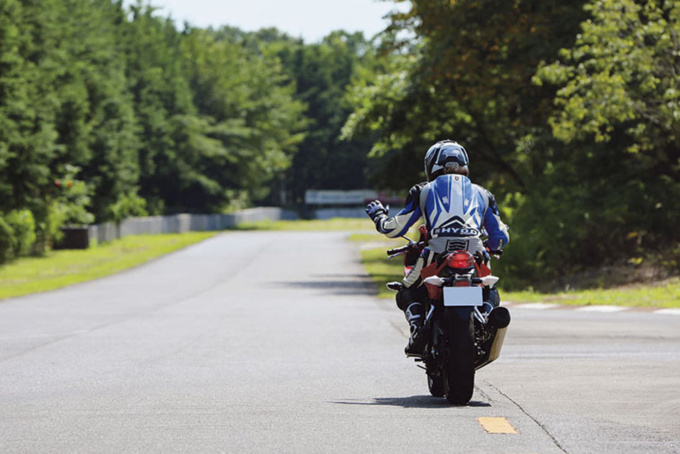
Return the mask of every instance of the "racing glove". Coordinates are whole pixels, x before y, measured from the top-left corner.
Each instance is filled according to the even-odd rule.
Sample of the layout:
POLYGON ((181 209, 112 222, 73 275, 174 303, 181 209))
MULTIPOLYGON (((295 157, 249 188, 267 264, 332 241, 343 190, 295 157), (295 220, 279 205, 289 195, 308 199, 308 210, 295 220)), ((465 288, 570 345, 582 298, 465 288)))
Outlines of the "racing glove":
POLYGON ((388 208, 384 207, 378 199, 369 203, 366 207, 366 212, 371 219, 377 226, 380 221, 388 215, 388 208))

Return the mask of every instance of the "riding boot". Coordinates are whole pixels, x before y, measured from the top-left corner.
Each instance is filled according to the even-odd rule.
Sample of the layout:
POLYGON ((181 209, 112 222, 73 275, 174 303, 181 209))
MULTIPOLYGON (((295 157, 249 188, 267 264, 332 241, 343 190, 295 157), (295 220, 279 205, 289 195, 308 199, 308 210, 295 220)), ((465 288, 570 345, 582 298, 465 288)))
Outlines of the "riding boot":
POLYGON ((418 356, 422 355, 425 341, 422 331, 424 319, 424 308, 422 304, 417 302, 413 302, 406 309, 405 313, 410 329, 410 336, 408 344, 404 351, 407 356, 418 356))

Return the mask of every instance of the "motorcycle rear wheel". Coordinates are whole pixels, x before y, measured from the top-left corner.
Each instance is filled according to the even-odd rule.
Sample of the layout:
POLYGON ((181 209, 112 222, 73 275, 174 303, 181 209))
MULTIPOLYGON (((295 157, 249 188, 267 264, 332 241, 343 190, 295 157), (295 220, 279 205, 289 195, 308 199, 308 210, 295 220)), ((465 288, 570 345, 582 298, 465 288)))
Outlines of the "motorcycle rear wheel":
POLYGON ((448 351, 447 358, 444 364, 444 381, 446 398, 451 403, 457 405, 466 405, 473 395, 475 370, 474 363, 475 357, 474 334, 474 322, 471 313, 469 319, 461 319, 452 311, 447 311, 446 318, 448 341, 448 351))

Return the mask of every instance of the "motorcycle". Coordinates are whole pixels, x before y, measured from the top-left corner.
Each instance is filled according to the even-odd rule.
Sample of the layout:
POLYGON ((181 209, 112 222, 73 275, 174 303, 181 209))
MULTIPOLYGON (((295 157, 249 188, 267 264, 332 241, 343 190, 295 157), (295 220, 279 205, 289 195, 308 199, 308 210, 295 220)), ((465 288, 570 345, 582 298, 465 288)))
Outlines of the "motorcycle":
MULTIPOLYGON (((410 355, 418 362, 422 362, 427 375, 429 392, 436 397, 445 397, 451 404, 466 405, 473 396, 475 371, 495 361, 499 357, 510 320, 510 314, 507 308, 500 306, 498 299, 494 302, 491 295, 499 278, 492 275, 488 266, 489 254, 479 254, 475 256, 466 250, 457 250, 444 254, 420 272, 427 291, 425 318, 420 334, 425 338, 425 347, 420 355, 410 355)), ((415 260, 426 246, 425 233, 421 228, 421 241, 415 242, 404 237, 409 243, 405 246, 387 251, 388 259, 404 255, 405 274, 409 272, 415 260)), ((403 290, 400 282, 387 283, 388 288, 396 291, 403 290)), ((492 253, 496 258, 500 258, 500 251, 492 253)))

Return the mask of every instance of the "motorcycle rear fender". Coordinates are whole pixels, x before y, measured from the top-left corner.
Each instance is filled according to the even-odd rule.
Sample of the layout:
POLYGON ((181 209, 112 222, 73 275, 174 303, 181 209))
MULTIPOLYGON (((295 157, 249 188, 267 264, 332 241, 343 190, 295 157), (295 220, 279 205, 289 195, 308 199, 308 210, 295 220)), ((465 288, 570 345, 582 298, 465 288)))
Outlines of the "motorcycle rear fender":
POLYGON ((451 310, 460 320, 469 320, 474 310, 474 306, 450 306, 446 308, 451 314, 451 310))
POLYGON ((463 322, 471 321, 473 311, 473 307, 445 307, 439 306, 438 310, 444 310, 443 314, 439 317, 435 317, 432 325, 434 338, 442 336, 446 337, 449 333, 451 323, 453 318, 458 321, 465 321, 463 322))

